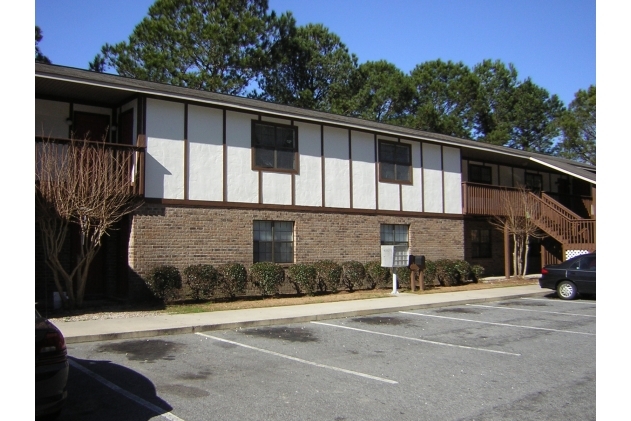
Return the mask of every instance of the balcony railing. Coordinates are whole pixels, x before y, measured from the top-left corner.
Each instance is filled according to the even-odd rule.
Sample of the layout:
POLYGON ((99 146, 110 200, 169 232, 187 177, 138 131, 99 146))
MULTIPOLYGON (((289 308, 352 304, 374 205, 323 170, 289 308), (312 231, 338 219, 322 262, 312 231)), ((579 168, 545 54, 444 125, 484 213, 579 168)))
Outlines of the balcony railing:
POLYGON ((513 188, 470 183, 463 183, 463 214, 493 216, 507 216, 507 206, 515 210, 523 209, 524 216, 532 219, 538 227, 557 240, 565 246, 576 248, 594 249, 595 245, 595 220, 581 218, 576 214, 544 194, 542 198, 529 191, 524 201, 521 190, 513 188))
MULTIPOLYGON (((123 183, 129 185, 131 195, 144 196, 145 180, 144 181, 145 165, 146 143, 144 134, 138 137, 137 145, 133 146, 127 145, 81 140, 81 144, 96 149, 101 148, 107 152, 108 160, 109 164, 115 166, 111 170, 111 174, 124 174, 125 180, 117 180, 123 183)), ((60 149, 55 152, 63 156, 64 146, 70 144, 74 140, 62 138, 46 138, 35 136, 35 149, 36 163, 43 150, 45 143, 59 145, 60 149)), ((90 165, 85 165, 86 171, 90 165)))

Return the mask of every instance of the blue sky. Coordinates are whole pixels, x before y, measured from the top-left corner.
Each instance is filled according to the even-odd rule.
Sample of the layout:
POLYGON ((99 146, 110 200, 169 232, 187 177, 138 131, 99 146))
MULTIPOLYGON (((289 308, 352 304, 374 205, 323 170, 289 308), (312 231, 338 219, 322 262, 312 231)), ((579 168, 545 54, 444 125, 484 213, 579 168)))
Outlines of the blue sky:
MULTIPOLYGON (((280 13, 291 10, 299 25, 319 22, 338 35, 360 62, 385 59, 407 73, 418 64, 435 59, 462 61, 471 67, 487 58, 515 64, 521 80, 529 77, 538 85, 559 96, 566 105, 572 100, 576 91, 596 84, 596 0, 317 0, 269 0, 270 9, 280 13)), ((35 22, 45 33, 39 48, 56 64, 85 69, 104 43, 114 43, 126 40, 137 23, 143 19, 154 0, 35 0, 35 22)))

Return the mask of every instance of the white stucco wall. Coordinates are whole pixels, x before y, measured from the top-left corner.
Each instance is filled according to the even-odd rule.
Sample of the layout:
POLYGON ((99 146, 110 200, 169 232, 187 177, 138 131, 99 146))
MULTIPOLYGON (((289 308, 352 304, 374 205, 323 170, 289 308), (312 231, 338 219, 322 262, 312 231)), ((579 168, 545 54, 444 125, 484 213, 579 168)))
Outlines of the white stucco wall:
POLYGON ((421 145, 417 142, 404 142, 402 143, 407 143, 411 145, 412 171, 412 185, 401 185, 402 197, 402 210, 405 211, 422 212, 423 198, 421 158, 421 145))
POLYGON ((219 109, 189 105, 188 112, 189 172, 189 200, 223 201, 223 111, 219 109))
POLYGON ((70 103, 54 101, 41 99, 35 99, 35 136, 39 136, 55 138, 69 138, 69 128, 66 121, 70 114, 70 103))
POLYGON ((461 165, 460 154, 460 149, 449 147, 442 147, 443 159, 444 185, 444 212, 449 213, 462 214, 462 198, 461 175, 460 169, 461 165))
POLYGON ((295 204, 299 206, 322 206, 322 169, 321 146, 321 126, 313 124, 303 123, 297 123, 298 131, 299 165, 299 174, 295 175, 294 179, 295 187, 295 204))
POLYGON ((443 213, 443 191, 442 170, 441 147, 438 145, 423 143, 422 151, 423 157, 423 184, 424 212, 430 212, 443 213))
POLYGON ((146 197, 155 198, 178 199, 184 199, 184 104, 175 102, 163 101, 152 99, 147 99, 146 122, 147 146, 145 192, 146 197))
POLYGON ((325 207, 350 208, 350 178, 349 153, 348 130, 330 127, 324 127, 325 187, 325 207))
POLYGON ((261 186, 262 203, 267 204, 292 205, 292 175, 284 173, 265 172, 261 172, 262 181, 261 186))
POLYGON ((352 178, 353 208, 362 209, 376 209, 376 186, 375 143, 373 134, 363 132, 351 131, 352 178))
POLYGON ((256 115, 227 111, 226 120, 226 141, 227 149, 226 154, 227 170, 227 201, 233 202, 258 203, 259 199, 258 195, 259 191, 258 172, 252 170, 251 133, 251 121, 259 118, 256 115))

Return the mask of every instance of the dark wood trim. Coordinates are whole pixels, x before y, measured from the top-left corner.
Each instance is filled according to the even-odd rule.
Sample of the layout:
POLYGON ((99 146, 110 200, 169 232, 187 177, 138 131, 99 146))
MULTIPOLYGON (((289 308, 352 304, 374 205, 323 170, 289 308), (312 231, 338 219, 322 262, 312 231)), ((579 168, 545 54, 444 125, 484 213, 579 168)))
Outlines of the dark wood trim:
POLYGON ((444 158, 444 146, 440 145, 441 165, 441 173, 442 195, 442 211, 445 212, 445 198, 446 194, 445 179, 444 158))
MULTIPOLYGON (((291 177, 291 204, 294 205, 296 204, 296 193, 295 178, 296 174, 292 172, 291 177)), ((291 126, 295 126, 296 128, 296 140, 298 147, 299 145, 299 127, 294 125, 294 121, 292 118, 290 121, 291 126)), ((298 153, 296 157, 297 162, 296 163, 297 168, 300 168, 300 159, 299 146, 298 149, 298 153)))
POLYGON ((376 201, 375 203, 376 209, 379 209, 379 173, 378 150, 378 140, 377 135, 375 132, 373 135, 374 151, 375 173, 375 189, 376 201))
POLYGON ((353 170, 352 147, 352 133, 351 129, 348 129, 348 153, 349 159, 348 157, 349 163, 349 183, 350 181, 349 190, 350 199, 349 204, 349 208, 353 208, 353 170))
MULTIPOLYGON (((69 107, 68 118, 72 120, 74 125, 74 103, 69 103, 69 107)), ((68 125, 68 138, 70 139, 72 136, 72 125, 68 125)))
POLYGON ((415 217, 440 219, 455 220, 465 220, 464 215, 458 214, 429 213, 405 211, 377 210, 373 209, 328 208, 324 208, 316 206, 294 206, 251 203, 229 202, 205 201, 189 200, 148 198, 145 198, 145 203, 196 208, 246 209, 247 210, 267 210, 283 212, 298 212, 359 215, 376 216, 415 217))
POLYGON ((321 207, 325 208, 326 204, 326 196, 325 192, 326 180, 325 166, 324 143, 324 125, 320 123, 320 132, 321 136, 320 140, 321 152, 321 196, 322 194, 321 203, 321 207))
POLYGON ((227 130, 226 126, 227 120, 227 112, 224 108, 222 115, 222 135, 223 157, 223 195, 222 193, 223 202, 227 202, 227 178, 228 174, 227 163, 227 130))
POLYGON ((184 164, 184 199, 187 200, 189 199, 189 181, 190 159, 190 143, 188 139, 188 103, 184 103, 184 108, 184 164))
POLYGON ((424 143, 422 141, 420 144, 420 175, 421 197, 421 211, 424 212, 424 197, 425 193, 424 178, 424 161, 423 163, 424 156, 423 147, 424 143))
MULTIPOLYGON (((399 204, 399 210, 402 211, 403 209, 403 197, 402 199, 403 194, 402 185, 408 183, 398 183, 399 204)), ((410 144, 410 185, 413 185, 413 165, 412 152, 412 148, 410 144)), ((400 138, 396 138, 398 143, 402 143, 400 138)), ((408 232, 408 241, 409 239, 409 230, 408 232)))

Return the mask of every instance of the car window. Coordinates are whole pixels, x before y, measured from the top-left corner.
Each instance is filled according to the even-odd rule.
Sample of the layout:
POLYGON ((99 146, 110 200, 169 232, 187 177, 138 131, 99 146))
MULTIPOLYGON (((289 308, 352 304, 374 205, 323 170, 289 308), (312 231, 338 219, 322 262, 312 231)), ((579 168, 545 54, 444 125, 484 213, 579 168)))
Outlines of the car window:
POLYGON ((595 256, 588 256, 590 257, 585 257, 581 259, 580 259, 572 265, 572 269, 589 270, 596 270, 596 260, 595 256))

